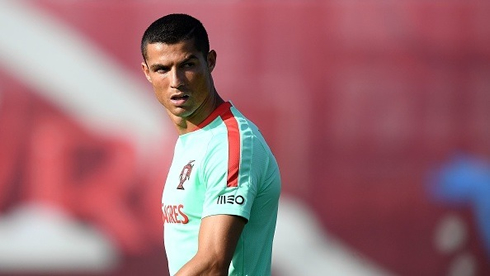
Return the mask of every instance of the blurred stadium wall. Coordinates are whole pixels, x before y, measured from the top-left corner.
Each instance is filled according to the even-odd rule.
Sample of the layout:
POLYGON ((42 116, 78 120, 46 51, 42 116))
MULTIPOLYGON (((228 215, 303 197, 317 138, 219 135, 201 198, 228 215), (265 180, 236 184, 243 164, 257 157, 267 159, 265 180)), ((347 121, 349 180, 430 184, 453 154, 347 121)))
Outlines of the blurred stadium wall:
POLYGON ((212 48, 218 52, 218 65, 214 74, 219 91, 254 120, 268 139, 281 165, 284 186, 275 245, 274 275, 433 275, 470 276, 490 275, 490 2, 474 0, 462 1, 353 1, 164 1, 108 0, 102 1, 0 0, 0 275, 167 275, 162 243, 160 197, 176 134, 141 73, 139 43, 144 29, 155 19, 170 12, 185 12, 200 18, 209 31, 212 48))

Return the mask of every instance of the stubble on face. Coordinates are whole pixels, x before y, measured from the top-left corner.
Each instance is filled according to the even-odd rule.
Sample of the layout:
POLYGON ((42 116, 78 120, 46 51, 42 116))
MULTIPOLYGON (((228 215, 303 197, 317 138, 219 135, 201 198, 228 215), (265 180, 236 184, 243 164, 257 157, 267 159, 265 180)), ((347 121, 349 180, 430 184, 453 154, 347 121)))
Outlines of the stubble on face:
POLYGON ((216 55, 212 50, 206 57, 200 52, 196 50, 192 40, 188 40, 173 44, 154 43, 147 45, 147 61, 142 63, 143 70, 147 78, 152 85, 156 96, 159 101, 166 109, 171 119, 177 126, 180 132, 188 129, 188 124, 196 126, 206 118, 222 101, 218 94, 216 93, 212 79, 211 73, 214 68, 216 55))

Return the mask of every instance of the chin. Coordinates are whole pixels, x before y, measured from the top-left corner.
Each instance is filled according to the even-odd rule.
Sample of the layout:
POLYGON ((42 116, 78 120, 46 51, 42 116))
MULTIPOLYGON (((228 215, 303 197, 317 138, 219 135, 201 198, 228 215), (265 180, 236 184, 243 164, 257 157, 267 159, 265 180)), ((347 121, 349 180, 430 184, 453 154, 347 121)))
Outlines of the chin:
POLYGON ((171 112, 175 117, 178 117, 184 119, 190 116, 191 113, 192 115, 192 112, 188 110, 183 108, 177 107, 178 108, 174 108, 171 112))

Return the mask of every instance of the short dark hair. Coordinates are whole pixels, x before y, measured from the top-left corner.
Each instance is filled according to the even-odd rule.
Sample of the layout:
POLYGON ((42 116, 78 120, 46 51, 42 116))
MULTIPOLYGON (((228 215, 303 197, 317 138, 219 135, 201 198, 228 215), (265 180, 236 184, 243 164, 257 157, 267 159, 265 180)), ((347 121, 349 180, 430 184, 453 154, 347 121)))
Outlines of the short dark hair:
POLYGON ((202 23, 192 16, 185 14, 169 14, 158 19, 151 24, 146 30, 143 35, 141 43, 141 52, 145 61, 147 57, 147 45, 154 43, 175 44, 187 40, 194 39, 194 43, 197 50, 203 53, 204 57, 206 57, 210 49, 208 35, 202 23))

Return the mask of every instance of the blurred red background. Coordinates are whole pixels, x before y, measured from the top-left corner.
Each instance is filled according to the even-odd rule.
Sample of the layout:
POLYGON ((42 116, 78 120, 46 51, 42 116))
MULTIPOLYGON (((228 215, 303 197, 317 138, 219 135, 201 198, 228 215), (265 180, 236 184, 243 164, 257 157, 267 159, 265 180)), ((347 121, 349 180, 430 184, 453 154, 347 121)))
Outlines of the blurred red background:
MULTIPOLYGON (((167 275, 162 243, 160 203, 161 192, 176 135, 162 110, 155 107, 151 88, 141 73, 140 37, 147 26, 158 17, 171 12, 183 12, 198 17, 208 29, 212 48, 218 52, 218 64, 213 76, 220 94, 231 101, 259 126, 275 153, 282 170, 284 196, 302 202, 324 231, 355 252, 354 257, 367 260, 380 269, 396 275, 490 275, 490 231, 477 213, 490 213, 490 209, 471 196, 457 202, 437 199, 430 191, 429 175, 460 152, 486 162, 490 155, 490 4, 480 1, 192 1, 181 3, 170 1, 77 1, 30 0, 2 2, 0 38, 0 139, 0 237, 0 275, 35 275, 111 275, 167 275), (50 259, 49 248, 64 241, 50 242, 34 222, 29 227, 12 219, 23 205, 35 210, 39 205, 63 213, 62 220, 83 229, 94 229, 108 240, 108 260, 92 267, 78 264, 64 266, 49 262, 39 266, 36 252, 50 259), (145 116, 125 106, 136 106, 131 97, 142 99, 145 116), (37 242, 31 243, 11 232, 24 233, 21 226, 30 228, 25 234, 37 242), (120 93, 113 80, 131 84, 124 93, 120 93), (147 126, 143 126, 151 116, 159 116, 147 126), (97 81, 110 78, 106 87, 97 81), (48 45, 58 45, 63 52, 58 51, 48 45), (126 118, 138 118, 126 124, 126 118)), ((308 265, 308 248, 304 248, 305 259, 296 259, 297 266, 308 265)), ((275 274, 282 275, 281 268, 283 260, 276 260, 275 274)), ((303 222, 293 217, 285 223, 292 227, 303 222)), ((315 275, 332 275, 323 270, 315 275)))

